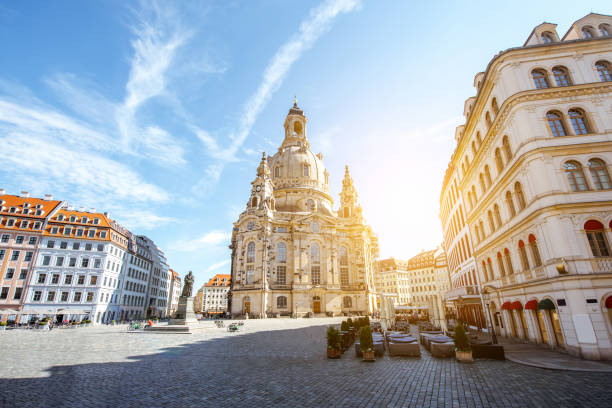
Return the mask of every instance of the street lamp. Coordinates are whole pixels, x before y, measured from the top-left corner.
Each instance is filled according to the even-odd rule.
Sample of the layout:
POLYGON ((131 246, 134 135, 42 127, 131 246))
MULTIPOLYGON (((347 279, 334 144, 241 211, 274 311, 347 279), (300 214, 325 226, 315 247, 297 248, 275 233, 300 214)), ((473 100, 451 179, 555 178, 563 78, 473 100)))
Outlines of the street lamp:
POLYGON ((487 301, 486 306, 489 319, 489 328, 491 335, 492 344, 497 344, 497 338, 495 332, 492 315, 491 316, 490 303, 490 295, 489 288, 484 286, 483 291, 486 295, 487 301))

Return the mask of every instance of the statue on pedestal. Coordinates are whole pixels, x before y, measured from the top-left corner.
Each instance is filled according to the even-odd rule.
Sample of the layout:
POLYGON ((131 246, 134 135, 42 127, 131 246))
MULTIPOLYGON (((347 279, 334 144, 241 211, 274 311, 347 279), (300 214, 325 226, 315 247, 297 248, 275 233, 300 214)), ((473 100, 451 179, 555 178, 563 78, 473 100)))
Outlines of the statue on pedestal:
POLYGON ((191 297, 193 288, 194 278, 191 270, 189 273, 185 276, 184 280, 184 284, 181 296, 184 297, 191 297))

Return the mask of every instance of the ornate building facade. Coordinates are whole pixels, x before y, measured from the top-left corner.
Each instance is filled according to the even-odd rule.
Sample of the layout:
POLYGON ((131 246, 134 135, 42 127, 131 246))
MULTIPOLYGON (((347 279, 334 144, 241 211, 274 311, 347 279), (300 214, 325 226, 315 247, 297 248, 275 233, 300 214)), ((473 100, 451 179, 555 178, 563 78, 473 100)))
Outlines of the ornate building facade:
POLYGON ((378 255, 378 240, 369 226, 364 223, 361 206, 357 203, 357 194, 347 166, 340 195, 340 208, 335 212, 329 186, 329 175, 323 164, 321 153, 315 155, 306 136, 307 118, 295 102, 284 122, 285 138, 275 155, 262 157, 252 187, 246 209, 235 223, 232 236, 232 290, 230 303, 232 314, 259 317, 286 315, 294 316, 356 314, 372 313, 376 305, 374 282, 375 261, 378 255))
POLYGON ((561 39, 556 31, 556 25, 545 22, 534 29, 523 46, 501 51, 475 79, 476 95, 465 102, 466 123, 456 130, 457 143, 442 190, 441 216, 445 230, 446 245, 454 288, 457 277, 463 284, 484 292, 485 312, 498 334, 546 344, 589 359, 612 359, 612 260, 609 243, 612 238, 612 186, 609 174, 612 159, 612 17, 592 13, 575 22, 561 39), (463 259, 475 258, 476 276, 461 277, 463 268, 456 265, 452 234, 446 234, 448 227, 466 235, 463 259))

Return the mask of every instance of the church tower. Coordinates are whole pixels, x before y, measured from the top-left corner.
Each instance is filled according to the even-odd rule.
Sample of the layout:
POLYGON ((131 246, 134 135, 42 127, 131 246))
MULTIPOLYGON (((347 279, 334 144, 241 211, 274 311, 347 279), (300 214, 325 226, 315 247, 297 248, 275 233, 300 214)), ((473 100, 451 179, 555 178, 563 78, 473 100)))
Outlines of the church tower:
POLYGON ((268 159, 265 152, 264 152, 260 163, 257 169, 257 176, 252 183, 251 195, 248 203, 247 208, 251 209, 273 211, 275 208, 275 202, 273 196, 274 185, 270 177, 271 175, 268 165, 268 159))
POLYGON ((340 194, 341 201, 340 206, 339 216, 343 218, 358 217, 360 220, 362 216, 362 211, 361 207, 357 202, 357 198, 358 196, 353 183, 353 180, 350 175, 348 166, 345 166, 345 173, 342 185, 342 190, 340 194))

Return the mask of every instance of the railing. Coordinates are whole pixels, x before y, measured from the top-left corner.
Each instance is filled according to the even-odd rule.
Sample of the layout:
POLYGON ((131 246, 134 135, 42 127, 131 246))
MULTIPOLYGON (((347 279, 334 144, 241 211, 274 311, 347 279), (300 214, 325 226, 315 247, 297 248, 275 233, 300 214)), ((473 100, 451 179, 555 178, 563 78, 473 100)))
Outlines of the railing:
POLYGON ((598 273, 604 272, 608 272, 612 271, 612 257, 604 257, 600 258, 596 258, 591 260, 590 261, 593 272, 598 273))
POLYGON ((292 287, 292 285, 290 284, 270 284, 269 287, 273 290, 290 290, 292 287))
POLYGON ((346 284, 341 284, 340 286, 342 290, 363 290, 365 289, 365 285, 361 284, 352 284, 344 285, 346 284))

